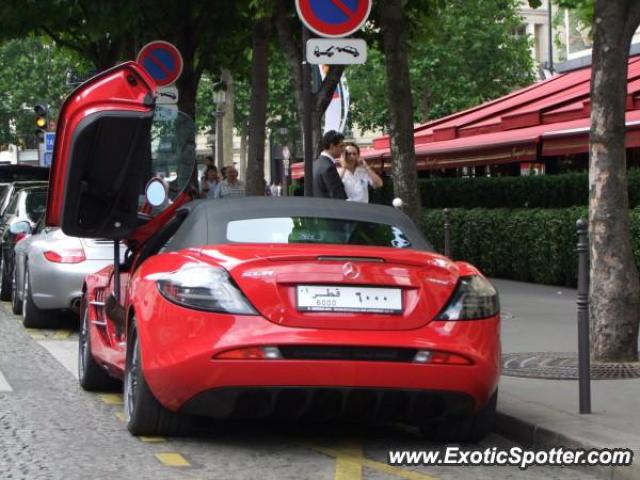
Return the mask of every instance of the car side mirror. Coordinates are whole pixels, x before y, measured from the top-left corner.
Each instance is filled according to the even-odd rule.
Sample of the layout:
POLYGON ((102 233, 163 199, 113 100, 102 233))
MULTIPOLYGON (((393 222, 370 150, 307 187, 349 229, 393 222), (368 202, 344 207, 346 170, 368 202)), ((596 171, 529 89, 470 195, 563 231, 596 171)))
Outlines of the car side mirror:
POLYGON ((156 207, 162 206, 168 198, 168 189, 167 185, 163 179, 157 177, 153 178, 147 183, 145 191, 145 196, 147 201, 151 206, 156 207))
POLYGON ((13 223, 9 226, 9 230, 11 234, 15 235, 19 235, 21 234, 26 235, 32 233, 32 229, 31 224, 27 221, 20 221, 13 223))

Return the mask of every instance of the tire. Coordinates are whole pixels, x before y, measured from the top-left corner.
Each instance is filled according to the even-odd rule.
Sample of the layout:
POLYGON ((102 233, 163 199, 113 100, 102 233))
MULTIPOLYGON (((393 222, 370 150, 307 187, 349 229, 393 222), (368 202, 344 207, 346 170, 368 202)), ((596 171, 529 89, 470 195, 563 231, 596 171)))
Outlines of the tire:
POLYGON ((17 284, 18 286, 17 277, 17 269, 15 264, 14 266, 12 278, 11 292, 11 296, 12 312, 17 315, 22 315, 22 305, 23 307, 22 299, 19 298, 17 290, 17 284))
POLYGON ((89 310, 83 298, 80 313, 79 346, 78 351, 78 375, 80 386, 87 391, 113 391, 121 388, 121 382, 109 375, 95 360, 92 354, 89 330, 89 310))
POLYGON ((6 260, 4 252, 4 248, 2 248, 2 254, 0 254, 0 300, 7 301, 11 299, 11 272, 6 272, 6 260))
POLYGON ((498 392, 497 389, 483 408, 474 414, 463 416, 451 417, 444 421, 425 425, 421 427, 423 435, 429 440, 440 442, 453 443, 476 443, 488 435, 492 430, 494 426, 497 402, 498 392))
POLYGON ((29 328, 44 328, 54 326, 57 319, 55 312, 46 310, 39 309, 35 304, 32 299, 30 283, 29 272, 27 265, 25 263, 22 310, 23 322, 24 327, 29 328))
POLYGON ((124 413, 128 430, 134 435, 140 435, 153 436, 157 435, 170 436, 182 436, 188 434, 191 430, 191 417, 174 413, 162 406, 153 395, 146 382, 141 366, 141 354, 135 324, 135 319, 132 319, 133 324, 127 342, 127 353, 124 380, 124 413))

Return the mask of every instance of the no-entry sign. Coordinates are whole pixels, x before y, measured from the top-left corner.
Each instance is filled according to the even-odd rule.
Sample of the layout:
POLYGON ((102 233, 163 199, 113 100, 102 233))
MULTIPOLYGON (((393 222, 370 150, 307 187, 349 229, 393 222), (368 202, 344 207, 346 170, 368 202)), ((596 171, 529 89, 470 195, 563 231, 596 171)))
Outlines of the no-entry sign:
POLYGON ((330 38, 338 38, 347 36, 360 29, 367 19, 371 10, 372 0, 296 0, 296 7, 301 21, 312 31, 318 35, 330 38))
POLYGON ((166 86, 175 82, 182 72, 183 66, 183 60, 179 50, 169 42, 157 40, 146 44, 140 51, 137 57, 137 61, 155 81, 158 87, 166 86))

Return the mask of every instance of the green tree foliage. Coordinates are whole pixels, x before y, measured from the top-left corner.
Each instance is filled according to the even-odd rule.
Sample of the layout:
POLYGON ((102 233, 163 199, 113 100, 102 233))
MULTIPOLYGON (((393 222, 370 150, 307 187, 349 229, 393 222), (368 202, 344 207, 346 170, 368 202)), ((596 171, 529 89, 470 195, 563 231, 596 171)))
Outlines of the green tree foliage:
MULTIPOLYGON (((280 136, 279 128, 287 127, 288 135, 292 140, 298 131, 298 119, 293 80, 284 53, 274 43, 270 53, 268 86, 269 84, 269 94, 266 127, 274 132, 276 136, 280 136)), ((245 69, 238 71, 234 78, 235 90, 235 126, 239 132, 247 128, 249 119, 250 101, 250 83, 249 72, 245 69)), ((197 124, 199 129, 206 130, 211 124, 215 108, 212 96, 213 82, 209 74, 204 76, 198 91, 197 114, 197 124)), ((247 63, 250 63, 250 50, 240 54, 247 58, 247 63)), ((289 138, 278 138, 278 140, 287 141, 289 138)))
POLYGON ((30 0, 2 0, 3 11, 0 20, 0 37, 4 39, 11 38, 21 38, 28 34, 47 35, 60 46, 70 49, 92 63, 99 70, 110 67, 122 58, 132 58, 135 51, 136 34, 141 31, 138 27, 142 9, 138 3, 123 0, 101 1, 79 0, 58 0, 52 1, 30 0))
POLYGON ((141 0, 137 2, 129 2, 122 0, 105 1, 85 0, 58 0, 46 2, 35 0, 4 0, 3 5, 3 14, 0 18, 0 39, 22 38, 31 34, 46 35, 55 41, 57 45, 74 52, 93 64, 97 70, 106 69, 121 61, 134 59, 140 48, 149 41, 159 39, 170 41, 178 47, 184 59, 184 68, 177 85, 180 92, 179 107, 193 117, 195 111, 196 93, 199 80, 204 71, 218 71, 222 67, 234 68, 238 53, 248 46, 249 0, 213 4, 208 0, 141 0))
POLYGON ((67 84, 68 73, 82 74, 88 71, 90 65, 78 56, 58 47, 48 39, 41 37, 27 37, 6 42, 0 46, 0 120, 0 143, 11 143, 25 146, 34 143, 35 116, 32 107, 37 103, 44 102, 50 105, 51 118, 55 120, 61 102, 73 87, 67 84))
MULTIPOLYGON (((522 20, 517 12, 518 0, 449 0, 432 6, 428 16, 421 16, 418 23, 414 19, 410 55, 410 64, 415 108, 414 117, 417 122, 441 117, 503 95, 518 87, 528 85, 533 79, 533 67, 530 54, 530 40, 526 37, 517 37, 515 33, 522 20)), ((385 128, 388 116, 385 89, 384 58, 375 46, 370 49, 367 64, 350 68, 348 72, 352 101, 352 112, 351 121, 362 129, 385 128)))

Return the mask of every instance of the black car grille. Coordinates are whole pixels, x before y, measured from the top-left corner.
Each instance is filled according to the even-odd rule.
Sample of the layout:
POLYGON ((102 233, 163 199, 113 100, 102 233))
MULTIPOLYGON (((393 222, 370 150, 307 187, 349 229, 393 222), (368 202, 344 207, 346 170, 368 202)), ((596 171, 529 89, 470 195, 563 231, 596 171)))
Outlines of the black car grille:
POLYGON ((412 362, 418 350, 403 348, 375 347, 333 346, 303 346, 295 345, 293 346, 279 346, 279 349, 284 359, 306 360, 336 360, 359 361, 402 362, 412 362))

